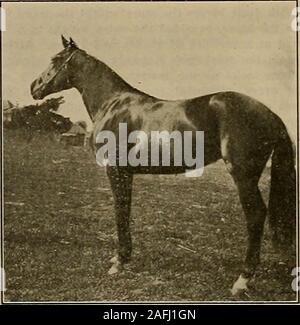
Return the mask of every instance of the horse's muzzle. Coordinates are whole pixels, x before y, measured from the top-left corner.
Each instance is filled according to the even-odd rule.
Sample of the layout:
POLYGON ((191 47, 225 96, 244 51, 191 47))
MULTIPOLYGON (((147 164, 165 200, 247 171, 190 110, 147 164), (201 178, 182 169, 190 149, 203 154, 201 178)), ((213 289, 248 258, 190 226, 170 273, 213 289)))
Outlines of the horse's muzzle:
POLYGON ((42 85, 41 79, 39 78, 32 82, 31 87, 31 94, 33 98, 33 99, 38 100, 43 99, 44 97, 42 93, 43 88, 42 85))

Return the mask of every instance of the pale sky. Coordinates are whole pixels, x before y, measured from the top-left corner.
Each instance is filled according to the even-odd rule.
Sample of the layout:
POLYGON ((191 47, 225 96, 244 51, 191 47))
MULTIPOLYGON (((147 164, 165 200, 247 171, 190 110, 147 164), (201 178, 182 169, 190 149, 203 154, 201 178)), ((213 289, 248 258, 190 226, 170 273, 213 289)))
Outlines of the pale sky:
MULTIPOLYGON (((296 2, 270 2, 168 3, 99 3, 1 3, 6 10, 7 31, 3 32, 3 97, 21 105, 33 103, 29 90, 31 82, 48 66, 51 57, 62 49, 60 35, 71 36, 80 47, 107 64, 130 84, 151 95, 167 99, 189 98, 219 91, 232 90, 241 92, 260 100, 284 119, 294 139, 296 135, 296 36, 291 27, 292 17, 291 12, 296 2)), ((71 117, 73 121, 89 118, 79 94, 75 89, 51 95, 52 97, 64 95, 66 102, 60 110, 61 114, 71 117)))

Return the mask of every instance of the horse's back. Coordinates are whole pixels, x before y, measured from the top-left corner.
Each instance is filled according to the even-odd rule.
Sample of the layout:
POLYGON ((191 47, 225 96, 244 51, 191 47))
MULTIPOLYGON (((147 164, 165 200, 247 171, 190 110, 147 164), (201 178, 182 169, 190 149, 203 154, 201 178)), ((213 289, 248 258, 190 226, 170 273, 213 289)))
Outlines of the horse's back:
POLYGON ((94 142, 99 131, 110 130, 117 136, 120 123, 126 123, 128 132, 137 131, 142 131, 149 135, 153 131, 178 131, 182 133, 186 131, 204 131, 204 161, 205 165, 212 163, 223 157, 222 148, 226 140, 226 146, 230 145, 235 151, 234 155, 238 156, 245 152, 243 160, 260 151, 271 148, 276 140, 278 127, 280 119, 264 105, 255 99, 237 92, 228 91, 216 93, 185 100, 179 100, 171 101, 158 99, 144 94, 127 92, 118 94, 107 103, 101 115, 95 122, 94 135, 94 142))

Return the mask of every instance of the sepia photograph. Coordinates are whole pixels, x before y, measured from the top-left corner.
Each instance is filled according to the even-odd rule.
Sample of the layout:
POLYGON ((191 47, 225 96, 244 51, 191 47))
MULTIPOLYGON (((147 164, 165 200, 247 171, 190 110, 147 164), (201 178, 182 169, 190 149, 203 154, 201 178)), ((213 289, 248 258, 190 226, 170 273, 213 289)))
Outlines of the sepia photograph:
MULTIPOLYGON (((1 303, 62 303, 133 304, 150 303, 221 304, 264 303, 299 304, 299 149, 298 32, 300 28, 300 8, 295 1, 251 1, 141 2, 137 1, 17 2, 1 2, 2 110, 1 245, 1 303)), ((180 313, 159 314, 159 320, 194 318, 192 310, 180 313)), ((119 319, 112 309, 103 319, 119 319)), ((139 316, 127 314, 132 323, 139 316)))

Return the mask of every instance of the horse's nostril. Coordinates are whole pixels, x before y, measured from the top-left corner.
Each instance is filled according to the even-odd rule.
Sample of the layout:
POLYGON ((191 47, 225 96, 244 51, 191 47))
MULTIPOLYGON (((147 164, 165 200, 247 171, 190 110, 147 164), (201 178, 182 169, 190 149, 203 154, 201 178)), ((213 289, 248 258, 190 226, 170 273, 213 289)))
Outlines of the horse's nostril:
POLYGON ((31 88, 31 93, 33 91, 35 87, 36 81, 34 81, 33 83, 32 81, 31 88))
POLYGON ((38 90, 41 86, 42 80, 42 78, 39 78, 34 81, 32 83, 30 89, 31 87, 31 93, 33 93, 37 91, 37 88, 38 90))

